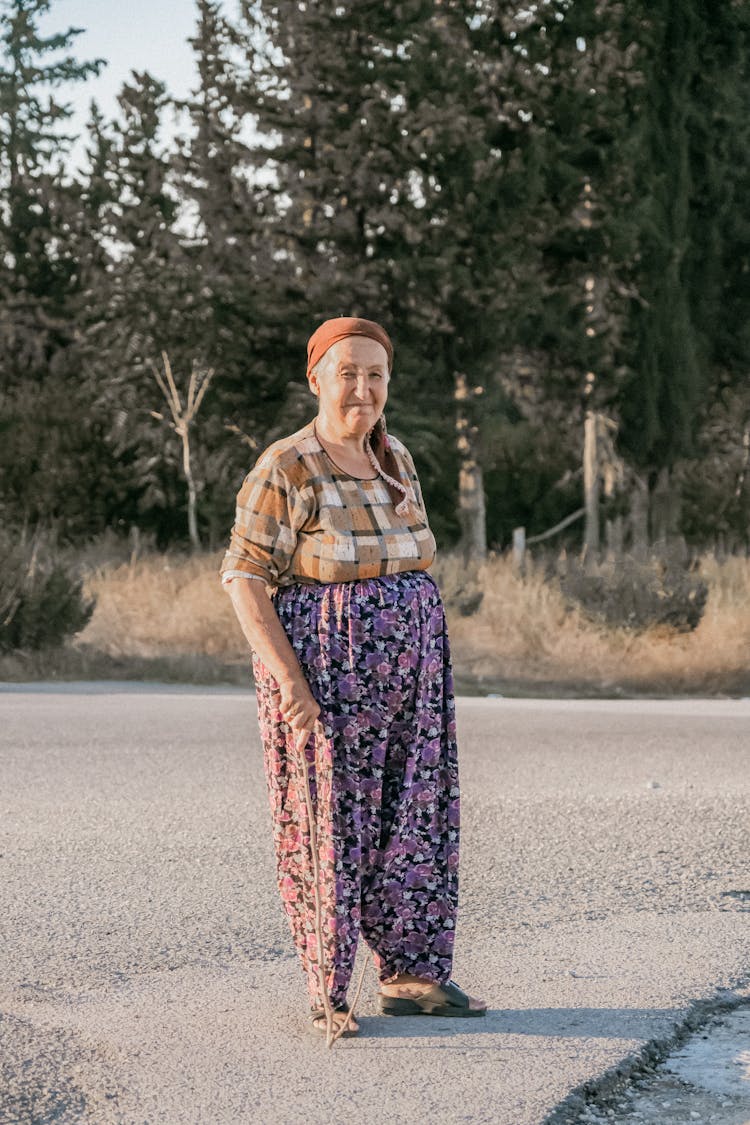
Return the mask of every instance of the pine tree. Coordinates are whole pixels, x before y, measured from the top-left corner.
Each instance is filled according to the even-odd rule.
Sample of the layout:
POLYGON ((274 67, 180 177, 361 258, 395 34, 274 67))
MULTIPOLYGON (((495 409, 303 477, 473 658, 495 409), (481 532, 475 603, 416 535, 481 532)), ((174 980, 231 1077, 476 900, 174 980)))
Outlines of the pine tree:
POLYGON ((402 299, 390 281, 396 258, 408 251, 408 218, 403 215, 410 189, 406 178, 412 162, 402 156, 399 92, 405 65, 398 55, 402 43, 417 31, 424 5, 412 2, 397 6, 391 3, 334 4, 328 0, 314 5, 289 1, 277 4, 244 4, 246 50, 252 69, 240 94, 242 111, 256 120, 260 134, 255 156, 274 176, 266 194, 273 207, 273 247, 287 314, 298 306, 298 323, 289 323, 297 356, 304 357, 304 340, 318 320, 341 314, 368 315, 392 323, 402 299))
POLYGON ((48 12, 51 0, 6 0, 0 12, 0 184, 3 202, 0 230, 2 245, 2 288, 7 330, 1 351, 6 386, 26 370, 43 375, 50 353, 66 341, 66 302, 75 283, 76 265, 66 254, 66 222, 70 204, 61 166, 53 160, 62 155, 73 138, 60 129, 72 110, 52 94, 39 92, 72 81, 82 81, 100 70, 103 60, 79 64, 71 54, 51 61, 47 57, 68 49, 81 30, 75 28, 44 38, 37 28, 39 17, 48 12))
MULTIPOLYGON (((288 3, 245 5, 252 43, 273 43, 267 55, 257 51, 255 81, 247 106, 269 138, 269 153, 278 177, 278 236, 286 255, 289 308, 299 299, 301 334, 316 318, 348 311, 384 318, 398 337, 397 373, 409 385, 408 406, 395 402, 392 416, 413 431, 428 420, 416 442, 418 455, 429 457, 442 509, 455 511, 456 477, 460 477, 459 504, 464 544, 480 554, 484 548, 481 431, 494 411, 507 410, 507 395, 495 391, 495 375, 502 356, 527 340, 544 316, 546 253, 553 233, 572 209, 581 189, 582 170, 560 159, 590 116, 587 93, 570 62, 577 54, 566 4, 546 4, 537 13, 459 0, 436 3, 288 3), (460 450, 448 457, 457 427, 460 450), (555 82, 543 76, 554 59, 555 82)), ((593 5, 583 2, 575 8, 578 26, 591 25, 593 5)), ((583 318, 583 286, 575 297, 583 318)), ((447 520, 444 531, 459 530, 447 520)))
POLYGON ((85 306, 81 311, 85 370, 92 411, 106 433, 109 467, 114 478, 128 479, 127 492, 116 518, 125 530, 130 522, 155 532, 161 545, 184 534, 186 496, 180 473, 180 448, 155 421, 151 412, 161 405, 151 370, 165 350, 180 379, 195 364, 210 366, 201 346, 199 281, 193 269, 190 253, 180 234, 181 202, 171 169, 171 154, 161 138, 162 119, 170 101, 164 84, 145 72, 133 72, 118 96, 120 116, 109 123, 93 117, 89 161, 82 187, 85 204, 98 212, 100 250, 106 255, 88 270, 85 306))
MULTIPOLYGON (((458 497, 462 544, 469 557, 481 556, 485 548, 484 468, 492 463, 491 439, 507 421, 519 388, 507 362, 514 350, 528 348, 531 326, 542 318, 549 243, 573 206, 582 176, 563 146, 575 149, 569 122, 575 112, 578 131, 592 115, 570 62, 575 37, 564 14, 567 6, 554 4, 513 12, 499 5, 480 10, 476 4, 456 1, 437 5, 417 58, 421 97, 415 123, 425 114, 428 122, 420 132, 420 188, 425 200, 412 293, 414 313, 439 345, 446 384, 454 389, 459 454, 458 497)), ((590 5, 581 2, 574 11, 579 26, 590 14, 590 5)))
POLYGON ((78 62, 69 49, 81 29, 72 28, 45 38, 38 29, 39 18, 50 10, 50 0, 6 0, 0 8, 0 278, 0 373, 3 393, 0 412, 2 486, 0 496, 4 517, 9 522, 55 520, 63 535, 88 531, 92 518, 80 496, 81 466, 96 462, 96 435, 88 435, 80 421, 85 409, 81 393, 73 307, 81 280, 72 234, 79 205, 76 186, 66 179, 61 159, 73 138, 63 130, 72 111, 55 93, 65 83, 83 80, 99 71, 104 61, 78 62))
POLYGON ((289 374, 279 362, 278 333, 273 326, 280 316, 274 288, 275 269, 267 227, 266 192, 256 183, 257 169, 254 153, 247 139, 248 123, 238 105, 237 89, 242 80, 241 35, 223 15, 215 0, 199 0, 197 27, 192 41, 200 83, 181 107, 188 112, 189 135, 180 141, 173 162, 182 197, 194 221, 189 243, 192 264, 200 283, 202 342, 219 377, 205 408, 212 441, 210 476, 224 520, 231 497, 225 483, 246 468, 248 444, 257 449, 278 422, 278 408, 284 398, 289 374))

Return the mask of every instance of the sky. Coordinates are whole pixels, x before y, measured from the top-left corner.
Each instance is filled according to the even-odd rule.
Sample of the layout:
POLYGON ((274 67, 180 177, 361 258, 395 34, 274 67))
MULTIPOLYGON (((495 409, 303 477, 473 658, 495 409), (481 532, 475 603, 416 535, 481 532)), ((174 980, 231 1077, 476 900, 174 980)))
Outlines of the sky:
MULTIPOLYGON (((59 88, 58 95, 75 110, 69 124, 70 133, 83 133, 92 97, 96 100, 107 118, 117 113, 116 95, 132 70, 146 70, 166 84, 170 93, 177 97, 186 95, 197 79, 191 49, 187 41, 194 33, 196 21, 195 0, 52 0, 50 11, 40 22, 40 30, 46 35, 63 31, 72 26, 87 29, 74 39, 73 50, 77 60, 86 61, 101 57, 109 61, 98 77, 59 88)), ((84 158, 83 144, 79 142, 70 154, 69 165, 78 166, 84 158)), ((236 0, 225 0, 223 6, 230 16, 236 15, 236 0)))

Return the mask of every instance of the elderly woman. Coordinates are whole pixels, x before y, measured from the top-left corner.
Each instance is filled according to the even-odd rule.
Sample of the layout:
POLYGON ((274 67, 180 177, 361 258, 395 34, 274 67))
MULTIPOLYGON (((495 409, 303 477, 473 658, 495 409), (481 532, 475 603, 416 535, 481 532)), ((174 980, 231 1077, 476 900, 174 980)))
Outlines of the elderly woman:
MULTIPOLYGON (((458 885, 459 791, 452 672, 444 612, 439 591, 428 570, 436 552, 414 463, 403 442, 387 434, 384 415, 394 350, 386 331, 373 321, 342 316, 322 324, 308 341, 307 379, 318 402, 318 415, 300 430, 268 446, 244 480, 237 497, 236 518, 220 572, 253 655, 259 721, 272 814, 279 889, 307 979, 314 1026, 325 1030, 318 959, 313 870, 300 744, 309 731, 306 750, 318 843, 325 964, 322 968, 335 1020, 342 1021, 360 931, 372 950, 380 982, 380 1010, 393 1015, 481 1016, 486 1008, 451 982, 458 885)), ((359 1029, 351 1014, 349 1032, 359 1029)))

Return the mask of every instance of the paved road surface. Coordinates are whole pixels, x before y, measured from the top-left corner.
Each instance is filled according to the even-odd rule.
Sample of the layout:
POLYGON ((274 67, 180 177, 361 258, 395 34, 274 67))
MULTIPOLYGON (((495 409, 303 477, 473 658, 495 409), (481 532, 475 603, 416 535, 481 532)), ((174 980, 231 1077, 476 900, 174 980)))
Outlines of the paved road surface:
POLYGON ((270 832, 253 695, 241 690, 194 690, 144 685, 63 685, 25 690, 8 684, 0 694, 0 957, 0 1122, 199 1123, 446 1123, 540 1124, 580 1083, 595 1079, 653 1038, 668 1035, 694 1000, 747 984, 750 974, 750 701, 610 702, 460 699, 458 704, 463 788, 462 894, 455 978, 491 1004, 484 1021, 388 1019, 376 1015, 374 975, 369 971, 361 1008, 362 1034, 327 1051, 306 1025, 304 989, 274 885, 270 832))

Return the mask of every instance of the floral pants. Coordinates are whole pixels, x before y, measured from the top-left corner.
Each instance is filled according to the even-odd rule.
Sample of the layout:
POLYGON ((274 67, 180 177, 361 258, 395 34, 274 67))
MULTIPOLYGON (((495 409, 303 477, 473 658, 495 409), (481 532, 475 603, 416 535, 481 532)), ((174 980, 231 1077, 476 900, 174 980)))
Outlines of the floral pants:
MULTIPOLYGON (((451 976, 458 889, 459 797, 455 712, 451 660, 443 606, 438 587, 426 571, 413 571, 353 582, 280 587, 274 594, 275 608, 321 710, 322 732, 311 734, 306 750, 316 827, 322 901, 325 975, 332 1003, 344 1002, 350 981, 360 932, 373 952, 380 980, 405 972, 445 984, 451 976)), ((272 815, 279 890, 307 979, 312 1006, 321 1005, 310 839, 303 778, 293 736, 280 714, 278 684, 256 656, 253 660, 261 735, 272 815)))

